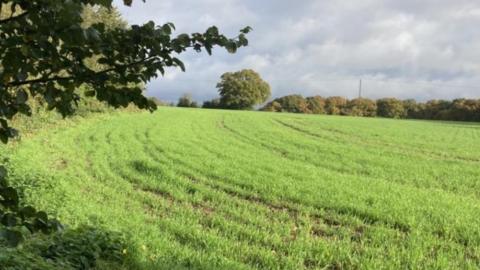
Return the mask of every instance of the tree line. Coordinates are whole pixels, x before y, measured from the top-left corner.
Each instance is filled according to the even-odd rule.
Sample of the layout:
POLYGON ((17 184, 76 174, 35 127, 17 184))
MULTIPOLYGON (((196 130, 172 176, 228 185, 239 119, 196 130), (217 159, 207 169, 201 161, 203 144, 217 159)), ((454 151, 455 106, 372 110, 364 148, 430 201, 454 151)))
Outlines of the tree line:
MULTIPOLYGON (((325 97, 319 96, 304 97, 298 93, 277 98, 269 102, 260 109, 262 111, 313 114, 339 115, 369 117, 379 117, 403 119, 418 119, 464 121, 480 121, 480 99, 431 100, 426 102, 418 102, 413 99, 402 100, 395 98, 384 98, 375 100, 364 98, 349 99, 338 96, 325 97)), ((270 86, 262 79, 258 73, 252 70, 243 70, 236 72, 223 74, 217 86, 218 92, 220 97, 204 102, 201 108, 218 109, 252 110, 255 106, 266 102, 271 93, 270 86)), ((183 94, 177 103, 177 107, 200 107, 190 94, 183 94)), ((156 104, 162 105, 160 101, 156 104)))
POLYGON ((375 100, 364 98, 349 99, 337 96, 329 97, 314 96, 305 98, 301 95, 287 95, 273 100, 265 105, 261 110, 273 112, 286 112, 312 114, 321 114, 372 117, 380 117, 404 119, 450 120, 453 121, 480 121, 480 99, 465 99, 465 98, 450 100, 430 100, 426 102, 418 102, 412 99, 402 100, 395 98, 384 98, 375 100))

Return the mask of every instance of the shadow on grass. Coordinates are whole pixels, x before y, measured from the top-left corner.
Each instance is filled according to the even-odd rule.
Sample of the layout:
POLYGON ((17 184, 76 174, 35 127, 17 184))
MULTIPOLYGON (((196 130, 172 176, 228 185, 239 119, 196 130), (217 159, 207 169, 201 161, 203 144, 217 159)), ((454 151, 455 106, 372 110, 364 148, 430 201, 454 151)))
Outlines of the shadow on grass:
POLYGON ((160 175, 160 176, 164 174, 162 170, 160 168, 153 166, 149 166, 146 162, 138 160, 137 160, 130 162, 130 167, 136 171, 134 172, 136 172, 143 175, 150 175, 148 174, 160 175))
POLYGON ((99 227, 81 226, 75 229, 67 229, 63 231, 47 235, 39 233, 27 236, 19 247, 9 248, 0 244, 0 269, 10 270, 23 269, 41 270, 56 269, 80 269, 84 270, 91 269, 147 269, 137 262, 134 256, 128 255, 136 252, 130 252, 135 245, 130 244, 127 237, 120 233, 110 231, 99 227))
POLYGON ((209 262, 203 262, 197 258, 178 256, 177 250, 164 250, 164 254, 160 254, 159 258, 152 258, 143 251, 139 244, 132 240, 128 234, 111 231, 101 227, 81 226, 75 229, 67 229, 62 232, 46 235, 40 233, 30 236, 19 246, 15 248, 9 248, 0 244, 0 270, 7 270, 81 270, 114 270, 187 269, 225 269, 209 262))

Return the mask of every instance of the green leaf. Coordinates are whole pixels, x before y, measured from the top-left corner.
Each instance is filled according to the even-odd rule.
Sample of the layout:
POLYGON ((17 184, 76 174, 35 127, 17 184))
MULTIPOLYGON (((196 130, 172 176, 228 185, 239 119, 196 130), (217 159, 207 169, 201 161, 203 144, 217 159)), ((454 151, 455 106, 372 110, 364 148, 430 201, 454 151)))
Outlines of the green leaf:
POLYGON ((227 49, 229 53, 235 53, 237 50, 237 44, 233 42, 231 42, 226 45, 226 49, 227 49))
POLYGON ((180 67, 183 72, 187 71, 186 70, 185 66, 183 62, 177 58, 173 58, 172 60, 176 65, 180 67))
POLYGON ((17 80, 21 82, 25 81, 28 77, 28 75, 26 73, 22 72, 18 72, 16 76, 17 80))
POLYGON ((26 206, 28 207, 23 207, 19 212, 23 217, 24 218, 28 218, 35 217, 36 213, 36 209, 30 206, 26 206))
POLYGON ((94 97, 96 93, 96 91, 94 90, 89 90, 85 91, 85 96, 88 97, 94 97))
POLYGON ((169 23, 165 24, 159 29, 163 32, 163 33, 167 35, 171 35, 173 31, 175 28, 173 24, 169 23))
POLYGON ((41 211, 40 211, 36 213, 37 220, 41 221, 42 223, 47 224, 48 222, 48 216, 45 212, 41 211))
POLYGON ((11 187, 7 187, 5 188, 1 188, 0 191, 0 196, 2 196, 4 200, 4 203, 8 203, 9 206, 14 206, 18 205, 19 199, 17 191, 13 188, 11 187))
POLYGON ((28 99, 28 95, 25 90, 21 89, 17 91, 16 99, 16 103, 18 104, 22 104, 26 102, 28 99))
POLYGON ((15 214, 11 213, 4 214, 1 220, 1 223, 6 226, 9 227, 13 227, 17 225, 17 218, 15 214))
POLYGON ((8 127, 8 122, 4 119, 0 118, 0 124, 2 128, 7 129, 8 127))
POLYGON ((239 31, 242 32, 240 33, 247 34, 253 30, 252 27, 248 26, 239 31))
POLYGON ((17 231, 18 230, 4 229, 0 228, 0 239, 2 239, 11 247, 15 247, 19 245, 23 240, 23 236, 21 232, 17 231))
POLYGON ((29 49, 27 45, 25 45, 21 47, 20 50, 23 56, 29 56, 29 49))
POLYGON ((86 32, 87 39, 88 39, 93 42, 97 42, 101 41, 100 34, 97 30, 91 27, 87 29, 86 32))
POLYGON ((0 127, 0 141, 5 144, 8 143, 9 136, 8 135, 6 130, 5 129, 1 129, 0 127))
POLYGON ((7 172, 6 168, 4 166, 0 166, 0 179, 2 179, 6 178, 8 173, 7 172))

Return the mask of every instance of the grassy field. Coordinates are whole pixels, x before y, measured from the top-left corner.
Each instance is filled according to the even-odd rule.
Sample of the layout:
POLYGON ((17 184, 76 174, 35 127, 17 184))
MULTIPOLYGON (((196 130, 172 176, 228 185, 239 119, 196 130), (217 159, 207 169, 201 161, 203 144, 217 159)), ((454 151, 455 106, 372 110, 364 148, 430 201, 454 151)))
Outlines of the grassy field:
POLYGON ((15 185, 23 188, 27 200, 42 209, 48 209, 65 223, 74 226, 84 224, 100 224, 110 229, 131 234, 126 269, 417 269, 478 269, 480 263, 480 125, 448 122, 409 121, 359 118, 189 109, 162 108, 156 113, 125 113, 96 117, 40 133, 23 141, 10 149, 10 168, 15 185))

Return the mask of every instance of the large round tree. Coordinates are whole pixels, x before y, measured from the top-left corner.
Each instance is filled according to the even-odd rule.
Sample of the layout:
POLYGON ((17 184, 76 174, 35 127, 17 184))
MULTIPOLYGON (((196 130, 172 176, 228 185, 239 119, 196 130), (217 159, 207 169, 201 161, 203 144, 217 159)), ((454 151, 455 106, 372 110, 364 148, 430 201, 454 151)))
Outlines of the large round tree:
POLYGON ((221 76, 221 80, 217 85, 218 90, 221 97, 220 100, 222 108, 233 109, 252 109, 254 105, 264 103, 270 96, 271 92, 269 84, 263 80, 257 72, 249 69, 245 69, 234 73, 226 73, 221 76))

